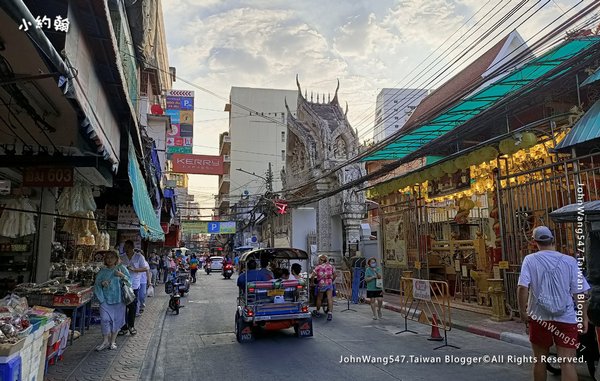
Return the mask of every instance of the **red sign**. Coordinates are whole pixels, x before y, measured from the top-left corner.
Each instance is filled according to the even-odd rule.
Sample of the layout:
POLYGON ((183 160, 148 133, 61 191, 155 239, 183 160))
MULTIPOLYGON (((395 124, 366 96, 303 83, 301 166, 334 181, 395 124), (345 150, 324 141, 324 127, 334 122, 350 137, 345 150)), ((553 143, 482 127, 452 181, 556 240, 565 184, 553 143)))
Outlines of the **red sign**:
POLYGON ((74 168, 26 168, 24 172, 22 185, 25 187, 72 187, 74 182, 74 168))
POLYGON ((193 174, 222 175, 224 170, 223 165, 223 161, 221 156, 196 155, 190 154, 173 154, 171 159, 173 166, 173 172, 182 173, 193 174))

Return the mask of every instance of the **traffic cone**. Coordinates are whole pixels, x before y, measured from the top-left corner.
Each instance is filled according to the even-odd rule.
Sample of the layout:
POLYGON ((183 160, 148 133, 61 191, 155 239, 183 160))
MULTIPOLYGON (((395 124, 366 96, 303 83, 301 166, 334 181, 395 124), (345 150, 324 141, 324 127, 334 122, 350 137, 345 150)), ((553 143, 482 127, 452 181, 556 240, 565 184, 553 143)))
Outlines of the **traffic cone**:
POLYGON ((433 313, 432 316, 432 328, 430 337, 426 340, 433 341, 442 341, 444 340, 442 336, 440 334, 439 329, 437 325, 437 317, 435 313, 433 313))

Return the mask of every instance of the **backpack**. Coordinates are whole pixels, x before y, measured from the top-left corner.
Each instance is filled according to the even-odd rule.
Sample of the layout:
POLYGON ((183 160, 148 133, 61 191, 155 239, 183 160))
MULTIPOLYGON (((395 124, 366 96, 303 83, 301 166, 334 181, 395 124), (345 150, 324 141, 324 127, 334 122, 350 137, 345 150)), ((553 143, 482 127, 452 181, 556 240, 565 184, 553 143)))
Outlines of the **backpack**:
POLYGON ((540 286, 537 294, 531 290, 537 300, 537 304, 544 312, 552 317, 558 317, 566 313, 573 304, 573 300, 570 291, 564 292, 562 284, 562 273, 560 269, 564 264, 564 259, 560 258, 554 268, 548 269, 547 261, 543 261, 541 256, 534 256, 537 260, 539 266, 546 268, 546 271, 542 272, 540 286))

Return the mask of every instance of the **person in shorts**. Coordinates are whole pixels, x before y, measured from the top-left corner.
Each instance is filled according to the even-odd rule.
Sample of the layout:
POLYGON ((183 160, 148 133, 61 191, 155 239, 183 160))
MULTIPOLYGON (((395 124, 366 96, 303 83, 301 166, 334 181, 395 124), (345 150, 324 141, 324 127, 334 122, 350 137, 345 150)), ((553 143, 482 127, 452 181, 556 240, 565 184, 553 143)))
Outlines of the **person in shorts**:
POLYGON ((321 317, 320 311, 322 303, 323 297, 325 294, 327 297, 327 320, 332 321, 333 299, 333 288, 336 277, 335 269, 333 265, 329 263, 327 255, 319 255, 319 265, 316 266, 311 275, 311 278, 316 278, 316 283, 318 292, 316 302, 316 309, 312 312, 313 316, 317 317, 321 317))
POLYGON ((376 258, 372 257, 367 260, 367 267, 365 271, 365 277, 364 279, 367 285, 367 297, 369 300, 373 315, 373 320, 377 320, 378 318, 382 318, 382 314, 381 310, 383 302, 383 292, 382 288, 377 286, 377 280, 382 278, 382 271, 377 262, 376 258))
POLYGON ((549 354, 550 347, 555 343, 557 350, 557 356, 561 361, 562 381, 578 380, 574 362, 569 360, 576 358, 576 350, 579 344, 578 335, 587 331, 588 320, 585 304, 585 293, 590 287, 581 272, 576 259, 556 251, 553 234, 547 226, 539 226, 534 229, 532 238, 535 242, 539 251, 526 256, 523 261, 519 278, 517 292, 520 316, 526 326, 536 362, 533 368, 533 381, 539 381, 546 380, 546 362, 542 360, 549 354), (549 274, 559 274, 552 283, 554 292, 552 300, 556 300, 556 305, 561 304, 559 312, 551 312, 540 302, 542 294, 549 293, 542 288, 545 283, 547 289, 549 274), (575 308, 582 311, 577 314, 575 308), (572 302, 571 297, 575 300, 576 304, 572 302))

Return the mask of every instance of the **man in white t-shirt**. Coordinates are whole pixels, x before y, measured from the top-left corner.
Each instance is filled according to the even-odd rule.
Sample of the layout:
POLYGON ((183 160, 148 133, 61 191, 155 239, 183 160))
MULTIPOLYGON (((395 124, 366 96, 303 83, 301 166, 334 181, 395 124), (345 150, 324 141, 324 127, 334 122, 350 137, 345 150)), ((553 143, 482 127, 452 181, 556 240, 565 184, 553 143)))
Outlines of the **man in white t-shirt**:
POLYGON ((137 308, 137 299, 141 282, 142 274, 149 271, 149 267, 144 257, 140 253, 135 251, 133 241, 127 240, 124 245, 125 254, 120 257, 122 263, 129 270, 131 281, 131 285, 137 298, 126 307, 126 322, 119 332, 118 335, 125 335, 128 330, 131 335, 135 335, 137 332, 135 328, 135 320, 137 308))
POLYGON ((562 380, 577 380, 577 375, 574 363, 563 360, 576 358, 576 349, 579 345, 578 334, 586 332, 588 323, 584 293, 590 289, 578 266, 576 259, 556 251, 552 232, 545 226, 538 226, 533 231, 533 239, 540 251, 528 255, 524 258, 518 283, 518 300, 521 319, 526 325, 536 362, 533 369, 534 381, 546 380, 546 363, 544 359, 549 353, 550 348, 554 343, 557 348, 557 355, 561 360, 562 380), (538 298, 543 293, 542 288, 545 279, 552 271, 560 275, 557 282, 553 283, 558 291, 555 300, 562 300, 566 301, 564 309, 554 314, 550 312, 541 305, 538 298), (571 301, 572 296, 578 305, 571 301))

